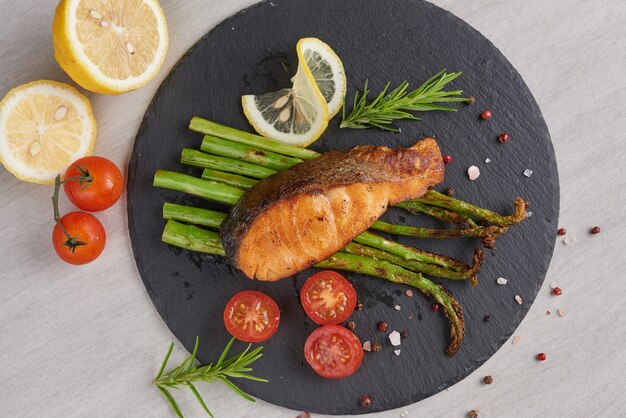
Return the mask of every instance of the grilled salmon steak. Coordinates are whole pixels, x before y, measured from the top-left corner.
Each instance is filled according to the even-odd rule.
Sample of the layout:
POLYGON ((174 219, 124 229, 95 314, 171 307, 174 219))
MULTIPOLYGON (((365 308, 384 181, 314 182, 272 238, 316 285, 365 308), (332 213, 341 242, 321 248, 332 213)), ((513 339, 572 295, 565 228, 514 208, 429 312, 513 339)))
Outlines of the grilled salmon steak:
POLYGON ((275 174, 258 183, 243 196, 221 227, 220 234, 227 256, 248 278, 266 281, 275 281, 295 274, 338 252, 355 237, 369 228, 385 211, 389 206, 405 200, 421 197, 430 187, 443 181, 444 171, 441 153, 435 139, 425 138, 409 148, 392 149, 379 146, 358 146, 348 151, 330 151, 313 160, 300 163, 284 171, 275 174))

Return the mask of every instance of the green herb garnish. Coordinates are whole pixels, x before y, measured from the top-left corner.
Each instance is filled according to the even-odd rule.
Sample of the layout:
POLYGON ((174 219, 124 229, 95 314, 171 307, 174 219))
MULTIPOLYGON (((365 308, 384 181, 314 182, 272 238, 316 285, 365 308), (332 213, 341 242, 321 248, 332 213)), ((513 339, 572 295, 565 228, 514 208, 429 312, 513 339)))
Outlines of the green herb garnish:
POLYGON ((466 102, 467 98, 461 96, 463 90, 442 91, 443 87, 460 76, 462 72, 448 73, 442 70, 413 91, 407 92, 409 85, 407 81, 402 82, 399 86, 388 93, 390 82, 385 87, 373 101, 368 104, 369 89, 367 79, 361 96, 357 91, 355 95, 352 111, 347 115, 345 101, 343 106, 341 128, 364 129, 375 127, 387 131, 400 132, 399 128, 392 123, 398 119, 422 120, 409 112, 416 111, 431 111, 435 110, 454 111, 457 109, 436 104, 442 102, 466 102))
POLYGON ((210 364, 198 367, 194 365, 200 339, 196 338, 193 353, 188 357, 177 367, 166 373, 164 371, 174 346, 172 342, 158 373, 153 383, 168 402, 178 417, 183 418, 183 414, 167 388, 173 388, 177 389, 181 386, 187 386, 192 392, 202 407, 209 416, 213 416, 193 383, 202 381, 209 382, 219 381, 247 400, 255 402, 254 398, 244 392, 232 382, 229 378, 240 378, 263 382, 268 380, 247 374, 253 370, 248 366, 261 357, 262 346, 250 351, 251 343, 242 353, 226 358, 235 338, 233 337, 226 346, 216 364, 210 364))

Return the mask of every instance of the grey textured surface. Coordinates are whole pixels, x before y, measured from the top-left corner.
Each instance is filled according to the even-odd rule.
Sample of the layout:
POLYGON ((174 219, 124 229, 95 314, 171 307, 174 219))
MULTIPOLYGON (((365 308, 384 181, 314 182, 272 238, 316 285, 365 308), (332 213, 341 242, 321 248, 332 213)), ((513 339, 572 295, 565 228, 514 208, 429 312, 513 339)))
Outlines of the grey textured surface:
MULTIPOLYGON (((530 307, 545 275, 553 251, 559 200, 558 179, 552 146, 541 112, 518 74, 488 40, 451 14, 423 1, 398 0, 381 7, 377 0, 315 0, 272 1, 251 7, 219 25, 189 51, 158 91, 139 130, 128 171, 129 228, 139 271, 159 313, 179 340, 191 351, 196 336, 215 344, 201 347, 197 357, 206 363, 217 356, 229 337, 220 319, 225 302, 238 290, 253 289, 269 293, 282 308, 281 325, 273 338, 263 343, 267 354, 255 366, 256 373, 271 380, 268 385, 240 382, 245 391, 269 402, 296 409, 335 414, 355 414, 367 412, 357 404, 360 396, 367 393, 374 401, 370 410, 383 411, 421 400, 457 382, 485 361, 506 341, 530 307), (459 197, 502 212, 511 212, 513 198, 522 195, 531 202, 534 215, 499 239, 497 251, 487 251, 477 287, 441 280, 465 309, 466 339, 454 359, 446 356, 446 320, 429 310, 432 302, 417 294, 412 300, 403 295, 406 288, 356 274, 347 274, 365 307, 350 318, 357 322, 357 337, 383 343, 383 352, 366 356, 362 367, 351 377, 335 381, 318 378, 305 363, 302 351, 306 339, 315 326, 300 309, 297 292, 313 269, 277 283, 251 282, 222 258, 183 251, 160 242, 163 225, 161 209, 164 200, 221 210, 226 208, 175 192, 152 188, 153 173, 160 167, 199 175, 201 169, 186 167, 178 162, 182 147, 199 147, 202 135, 184 130, 192 114, 248 130, 248 124, 238 104, 241 94, 278 90, 289 84, 282 62, 293 72, 297 66, 294 45, 300 37, 317 36, 332 46, 346 66, 349 98, 368 76, 374 92, 390 80, 395 85, 406 79, 425 80, 443 67, 465 72, 455 86, 477 96, 476 106, 459 105, 457 113, 433 112, 423 115, 423 121, 399 123, 403 131, 396 135, 375 130, 359 131, 339 129, 335 120, 313 148, 320 151, 363 144, 407 147, 423 136, 437 136, 442 152, 453 156, 442 185, 456 187, 459 197), (408 330, 411 337, 402 343, 402 356, 395 356, 385 336, 393 330, 408 330), (479 165, 484 173, 476 182, 468 181, 466 171, 471 164, 479 165), (376 330, 376 323, 385 318, 391 328, 385 335, 376 330), (504 130, 517 140, 503 145, 496 138, 504 130), (477 116, 487 106, 495 115, 488 123, 477 116), (502 276, 511 280, 506 287, 498 286, 492 278, 502 276), (522 173, 531 166, 534 175, 528 179, 522 173), (524 299, 521 306, 514 301, 516 293, 524 299), (365 57, 364 49, 379 51, 365 57), (493 318, 488 323, 481 320, 488 314, 493 318), (396 312, 394 304, 404 308, 396 312)), ((401 240, 405 243, 470 261, 475 240, 401 240)), ((382 218, 393 223, 424 224, 424 220, 392 208, 382 218)))
MULTIPOLYGON (((469 409, 479 409, 481 417, 623 417, 626 405, 621 386, 626 360, 623 352, 626 330, 616 319, 623 316, 626 291, 621 279, 626 263, 625 169, 626 83, 622 73, 626 63, 626 6, 622 0, 514 0, 505 2, 438 0, 434 2, 462 18, 490 39, 521 73, 539 103, 552 134, 561 176, 561 224, 577 241, 575 246, 564 246, 559 238, 546 281, 530 311, 515 333, 522 337, 518 345, 506 344, 481 367, 456 385, 416 404, 371 416, 387 418, 405 416, 463 417, 469 409), (565 292, 560 298, 550 296, 548 283, 557 282, 565 292), (596 223, 602 227, 602 234, 591 237, 587 230, 596 223), (547 353, 548 361, 538 364, 533 358, 538 351, 547 353), (495 378, 489 387, 480 382, 487 373, 495 378), (567 310, 566 318, 553 314, 558 307, 567 310)), ((0 244, 2 300, 0 304, 0 369, 4 373, 0 388, 0 417, 167 417, 172 415, 158 393, 149 384, 172 336, 152 306, 135 267, 128 237, 125 200, 99 216, 108 232, 108 245, 100 259, 79 269, 59 262, 49 244, 51 229, 50 188, 20 182, 5 171, 0 171, 0 212, 5 239, 0 244)), ((180 56, 215 24, 254 1, 169 1, 162 1, 170 28, 171 44, 165 66, 157 78, 142 90, 115 97, 89 94, 100 127, 95 152, 109 157, 125 168, 142 115, 160 83, 180 56)), ((0 1, 0 15, 5 17, 0 32, 0 96, 16 85, 40 78, 69 81, 53 60, 49 28, 54 6, 51 1, 27 0, 20 2, 0 1)), ((216 416, 293 418, 298 413, 262 402, 248 403, 217 384, 200 386, 216 416)), ((187 416, 205 416, 188 392, 175 393, 187 416)), ((181 360, 187 353, 177 345, 172 361, 181 360)), ((63 201, 61 211, 71 210, 70 204, 63 201)))

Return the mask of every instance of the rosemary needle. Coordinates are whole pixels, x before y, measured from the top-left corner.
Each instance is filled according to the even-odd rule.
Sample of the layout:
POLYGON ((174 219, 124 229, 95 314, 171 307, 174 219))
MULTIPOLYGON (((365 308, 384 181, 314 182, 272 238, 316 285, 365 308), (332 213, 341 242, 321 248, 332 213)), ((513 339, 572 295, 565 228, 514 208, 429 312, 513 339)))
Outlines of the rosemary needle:
POLYGON ((366 129, 375 127, 384 130, 400 133, 400 129, 393 124, 398 119, 421 120, 410 112, 419 111, 417 112, 438 110, 447 111, 456 111, 456 109, 438 104, 442 102, 466 102, 467 98, 461 96, 463 90, 441 91, 445 86, 460 76, 462 72, 448 73, 443 70, 433 76, 416 89, 408 92, 409 83, 405 81, 389 92, 390 82, 385 87, 372 102, 368 104, 369 89, 367 79, 361 96, 357 91, 354 99, 352 111, 347 115, 345 101, 343 107, 342 120, 340 124, 340 128, 366 129))
POLYGON ((254 398, 244 392, 229 379, 234 378, 240 378, 263 382, 267 382, 267 380, 248 374, 252 369, 248 366, 261 357, 262 345, 250 351, 251 344, 241 353, 226 358, 235 338, 233 337, 223 351, 217 363, 196 367, 195 362, 200 340, 196 338, 193 353, 188 357, 177 367, 164 374, 164 371, 174 346, 173 342, 171 343, 157 375, 153 382, 178 417, 183 418, 183 414, 173 397, 167 389, 172 388, 177 389, 181 386, 187 386, 194 395, 206 413, 211 417, 214 417, 193 383, 201 381, 208 382, 219 381, 244 398, 255 403, 254 398))

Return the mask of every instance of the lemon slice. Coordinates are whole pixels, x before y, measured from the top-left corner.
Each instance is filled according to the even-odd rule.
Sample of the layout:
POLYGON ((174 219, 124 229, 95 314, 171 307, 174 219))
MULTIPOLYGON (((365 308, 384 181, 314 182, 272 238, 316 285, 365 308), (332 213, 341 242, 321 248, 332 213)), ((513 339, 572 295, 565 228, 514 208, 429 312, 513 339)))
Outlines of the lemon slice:
POLYGON ((328 45, 315 38, 304 38, 299 40, 296 47, 298 58, 298 70, 292 80, 291 88, 263 94, 242 96, 243 110, 248 120, 257 132, 264 136, 297 146, 307 146, 319 138, 328 125, 328 120, 340 110, 346 90, 345 73, 340 59, 328 45))
POLYGON ((68 85, 53 81, 41 80, 25 84, 10 90, 0 103, 0 160, 7 169, 20 179, 36 183, 52 183, 57 174, 65 171, 70 164, 77 159, 90 154, 96 137, 96 124, 89 101, 74 88, 68 85))
POLYGON ((298 42, 297 49, 302 50, 302 54, 321 93, 327 103, 329 118, 330 120, 338 113, 342 106, 346 92, 346 78, 343 63, 331 47, 322 41, 316 38, 303 38, 298 42))
POLYGON ((154 77, 163 64, 168 47, 168 32, 164 14, 157 0, 62 0, 57 6, 53 21, 53 42, 56 60, 72 79, 84 88, 98 93, 117 94, 136 89, 144 85, 154 77))

